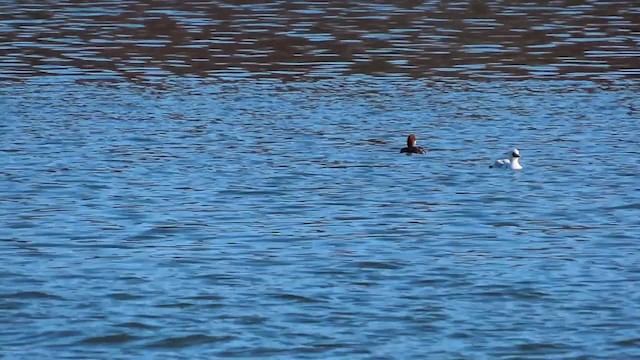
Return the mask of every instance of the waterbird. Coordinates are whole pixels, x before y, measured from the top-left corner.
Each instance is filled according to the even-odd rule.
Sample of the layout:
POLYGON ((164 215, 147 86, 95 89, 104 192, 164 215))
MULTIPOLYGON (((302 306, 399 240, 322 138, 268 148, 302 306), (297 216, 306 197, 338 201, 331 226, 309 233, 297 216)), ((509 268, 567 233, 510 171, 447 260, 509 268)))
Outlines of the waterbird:
POLYGON ((410 134, 407 138, 407 147, 402 148, 400 152, 402 153, 413 154, 426 154, 427 150, 421 147, 417 146, 416 145, 416 137, 414 134, 410 134))
POLYGON ((508 168, 514 170, 520 170, 523 168, 519 161, 520 159, 520 153, 518 149, 514 148, 510 153, 510 155, 508 151, 507 155, 511 158, 500 159, 496 160, 494 164, 489 167, 491 168, 508 168))

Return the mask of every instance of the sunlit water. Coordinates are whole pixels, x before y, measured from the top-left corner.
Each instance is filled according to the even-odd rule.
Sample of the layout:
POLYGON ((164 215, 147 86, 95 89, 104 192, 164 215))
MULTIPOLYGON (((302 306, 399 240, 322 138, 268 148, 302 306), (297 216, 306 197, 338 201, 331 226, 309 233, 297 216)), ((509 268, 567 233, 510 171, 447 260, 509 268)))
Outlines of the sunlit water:
MULTIPOLYGON (((53 49, 64 57, 79 43, 56 48, 43 40, 42 25, 65 39, 64 26, 91 29, 94 21, 115 21, 106 2, 80 12, 62 1, 59 8, 29 10, 42 5, 3 4, 0 38, 35 37, 29 44, 17 40, 0 45, 0 281, 0 354, 9 359, 70 358, 242 358, 493 359, 498 358, 627 359, 640 357, 640 258, 637 241, 640 236, 639 82, 634 77, 637 67, 638 24, 627 22, 639 9, 600 2, 556 8, 553 1, 518 7, 533 22, 582 19, 601 25, 613 21, 626 36, 616 55, 600 59, 609 66, 571 72, 547 58, 545 67, 526 60, 515 70, 494 63, 515 61, 511 55, 490 51, 494 68, 463 67, 451 56, 439 71, 429 59, 405 55, 402 41, 390 37, 391 49, 374 42, 364 47, 412 61, 416 67, 361 66, 355 57, 338 66, 279 63, 277 51, 251 65, 235 52, 222 63, 214 56, 176 72, 167 59, 184 41, 141 55, 166 66, 161 73, 146 65, 132 72, 126 66, 127 45, 113 53, 97 38, 88 42, 109 61, 72 58, 54 72, 41 63, 53 49), (523 171, 490 170, 491 162, 513 146, 521 150, 523 171), (410 132, 430 151, 425 156, 408 156, 398 153, 410 132), (72 17, 76 23, 50 21, 15 29, 27 13, 48 19, 72 17)), ((249 8, 239 2, 226 13, 222 5, 196 19, 192 12, 206 7, 190 1, 194 9, 173 12, 187 29, 206 30, 207 18, 230 17, 226 26, 238 27, 249 8)), ((319 21, 329 12, 328 24, 348 23, 365 3, 353 2, 351 7, 314 3, 292 12, 319 21)), ((476 2, 462 8, 462 14, 500 17, 516 8, 476 2)), ((427 20, 409 14, 434 5, 409 3, 386 11, 413 26, 427 20)), ((272 14, 280 2, 252 9, 279 24, 294 22, 289 12, 272 14)), ((337 39, 314 40, 307 53, 316 56, 337 39)), ((146 4, 139 17, 167 12, 146 4)), ((604 45, 595 42, 574 56, 580 58, 604 45)), ((434 12, 454 19, 455 5, 434 12)), ((469 51, 463 62, 489 61, 469 51)), ((442 40, 456 48, 465 36, 442 40)), ((520 50, 520 60, 533 59, 527 50, 520 50)), ((571 60, 549 49, 560 63, 571 60)), ((98 27, 97 36, 115 28, 98 27)), ((374 20, 368 33, 381 24, 374 20)))

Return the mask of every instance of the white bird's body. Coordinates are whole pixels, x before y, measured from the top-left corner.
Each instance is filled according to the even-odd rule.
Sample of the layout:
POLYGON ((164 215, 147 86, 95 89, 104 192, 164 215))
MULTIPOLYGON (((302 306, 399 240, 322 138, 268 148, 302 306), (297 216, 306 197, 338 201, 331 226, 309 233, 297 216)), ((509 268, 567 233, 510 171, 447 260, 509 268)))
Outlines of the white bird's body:
POLYGON ((500 159, 495 161, 491 168, 503 168, 515 170, 520 170, 523 168, 519 161, 520 157, 519 150, 514 148, 510 153, 510 158, 500 159))

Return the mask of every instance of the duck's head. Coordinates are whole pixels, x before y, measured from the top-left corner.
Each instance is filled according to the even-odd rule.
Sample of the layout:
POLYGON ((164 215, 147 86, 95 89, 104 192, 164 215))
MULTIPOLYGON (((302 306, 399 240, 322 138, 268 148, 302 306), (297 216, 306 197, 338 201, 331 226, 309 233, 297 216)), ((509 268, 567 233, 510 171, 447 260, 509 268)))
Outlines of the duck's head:
POLYGON ((411 148, 416 146, 416 136, 414 134, 410 134, 407 139, 407 147, 411 148))
POLYGON ((511 153, 511 156, 514 158, 519 158, 520 156, 519 150, 515 148, 514 148, 511 153))

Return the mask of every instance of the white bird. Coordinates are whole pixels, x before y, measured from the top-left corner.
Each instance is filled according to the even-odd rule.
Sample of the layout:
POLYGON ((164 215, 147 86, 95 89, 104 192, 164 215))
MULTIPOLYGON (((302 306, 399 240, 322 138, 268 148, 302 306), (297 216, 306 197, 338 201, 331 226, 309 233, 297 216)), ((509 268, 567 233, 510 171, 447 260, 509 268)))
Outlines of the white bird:
POLYGON ((496 160, 494 164, 489 168, 509 168, 513 170, 520 170, 523 168, 519 161, 520 157, 519 150, 514 148, 510 153, 510 159, 507 158, 503 159, 496 160))

